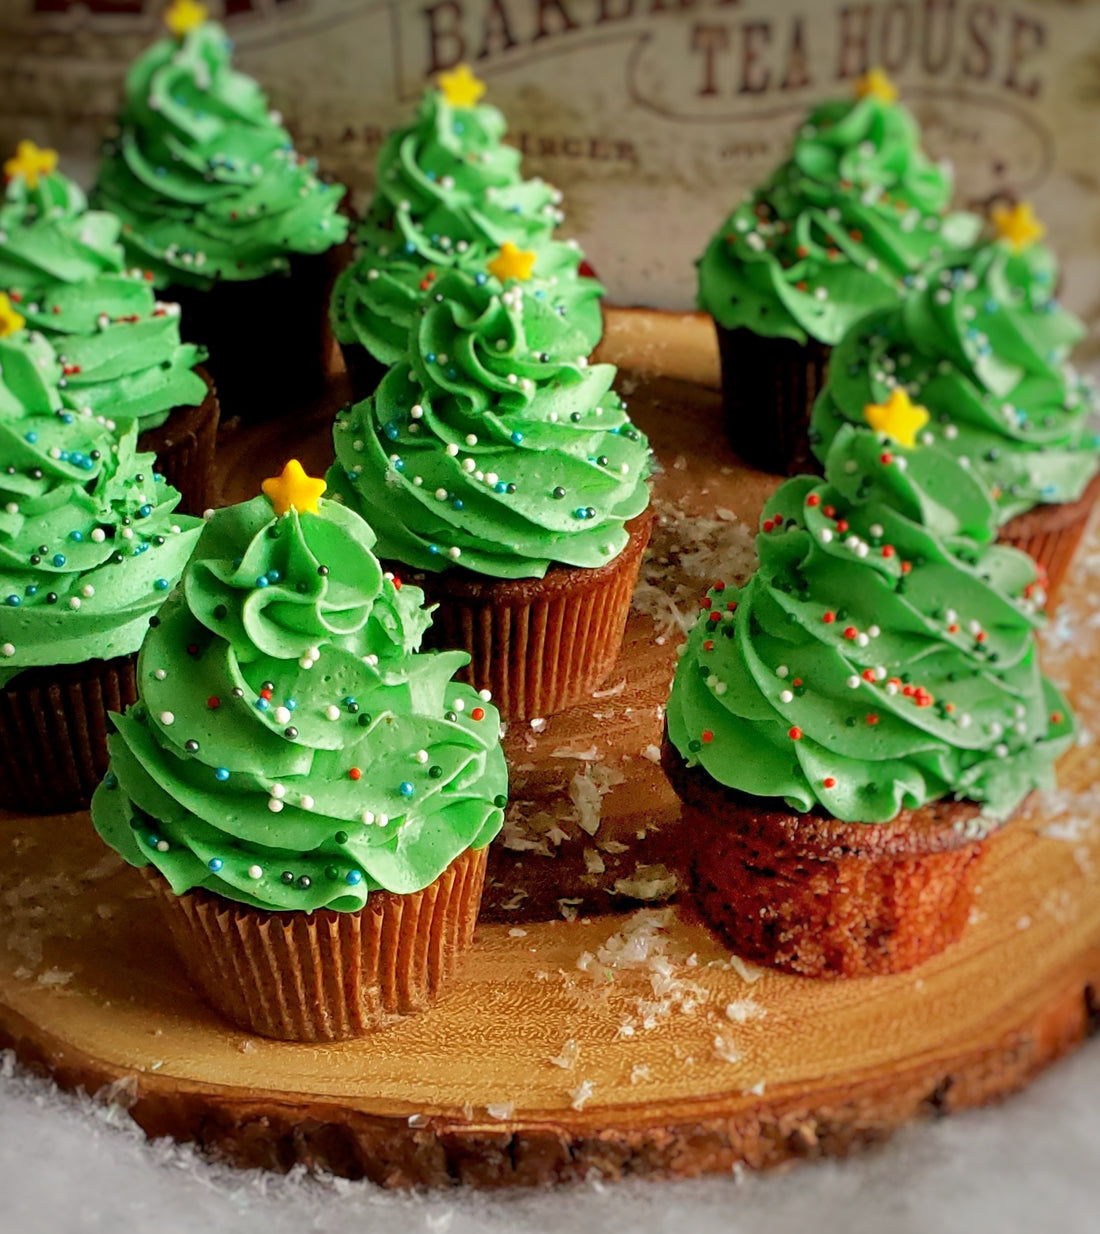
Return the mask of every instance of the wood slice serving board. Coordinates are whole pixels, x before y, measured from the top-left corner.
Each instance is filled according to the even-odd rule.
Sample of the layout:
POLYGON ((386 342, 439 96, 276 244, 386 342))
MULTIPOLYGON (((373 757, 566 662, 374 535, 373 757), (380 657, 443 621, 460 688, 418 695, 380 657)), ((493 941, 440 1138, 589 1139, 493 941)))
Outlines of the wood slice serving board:
MULTIPOLYGON (((848 1151, 883 1138, 906 1120, 970 1107, 1012 1092, 1082 1039, 1100 1019, 1099 750, 1100 696, 1091 676, 1100 658, 1100 549, 1091 535, 1043 644, 1048 671, 1068 688, 1082 721, 1082 741, 1060 765, 1062 789, 1038 799, 994 839, 970 929, 962 942, 911 975, 846 982, 816 982, 754 969, 729 956, 679 903, 661 853, 677 822, 675 802, 652 760, 682 616, 717 568, 730 577, 751 567, 750 529, 774 479, 744 470, 722 443, 714 352, 706 322, 630 310, 610 314, 606 352, 623 366, 622 386, 666 469, 655 484, 662 523, 620 664, 598 696, 572 713, 508 732, 516 804, 493 856, 487 909, 473 950, 445 999, 429 1013, 362 1042, 322 1047, 275 1043, 229 1028, 195 996, 184 978, 140 877, 102 847, 85 815, 30 820, 0 813, 0 1043, 59 1081, 124 1103, 147 1133, 192 1140, 236 1164, 286 1169, 298 1163, 390 1185, 521 1184, 625 1175, 684 1176, 848 1151)), ((224 499, 244 497, 291 452, 315 470, 328 461, 326 411, 313 417, 226 438, 221 457, 224 499)))

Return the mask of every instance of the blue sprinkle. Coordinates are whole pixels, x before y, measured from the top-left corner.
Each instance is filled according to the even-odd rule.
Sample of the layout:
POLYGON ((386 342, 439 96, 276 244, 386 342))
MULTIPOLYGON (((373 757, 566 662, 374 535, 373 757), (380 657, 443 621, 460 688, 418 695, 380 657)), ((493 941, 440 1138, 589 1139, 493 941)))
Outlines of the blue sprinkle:
POLYGON ((511 435, 511 439, 514 444, 519 444, 525 439, 522 433, 518 431, 514 431, 511 435))
POLYGON ((65 412, 67 413, 62 413, 60 417, 62 422, 66 424, 71 424, 74 420, 73 414, 65 412))
POLYGON ((297 705, 297 701, 294 699, 287 699, 284 704, 287 709, 291 711, 296 710, 297 705))
POLYGON ((11 607, 18 607, 21 603, 21 598, 17 595, 11 594, 6 597, 6 604, 11 607))
POLYGON ((32 597, 37 594, 39 589, 37 585, 32 584, 25 587, 25 593, 28 597, 32 597))
POLYGON ((150 516, 153 510, 152 504, 143 504, 138 511, 138 517, 146 518, 150 516))
POLYGON ((384 430, 386 436, 392 440, 396 440, 399 435, 399 428, 397 424, 391 421, 385 425, 384 430))
POLYGON ((115 789, 119 783, 116 775, 113 771, 108 771, 104 778, 104 786, 108 789, 115 789))
POLYGON ((70 533, 70 539, 75 542, 80 542, 83 540, 83 536, 82 532, 78 530, 75 530, 70 533))
POLYGON ((162 591, 167 590, 169 584, 167 579, 159 578, 154 583, 155 588, 162 591))
POLYGON ((268 700, 261 697, 256 700, 255 704, 256 708, 262 711, 265 711, 269 709, 270 705, 268 700))
POLYGON ((429 552, 434 555, 437 555, 440 551, 437 545, 431 544, 433 545, 429 545, 429 552))
POLYGON ((464 509, 464 501, 460 498, 455 498, 452 504, 452 508, 458 511, 464 509))
POLYGON ((488 276, 482 272, 478 272, 475 277, 475 281, 478 286, 484 286, 488 280, 488 276))
POLYGON ((346 696, 343 702, 347 705, 352 705, 357 703, 357 699, 353 696, 346 696))
POLYGON ((351 870, 347 873, 345 881, 348 885, 355 886, 361 883, 363 877, 361 872, 357 870, 351 870))
POLYGON ((465 132, 465 127, 464 123, 456 120, 453 125, 454 134, 461 135, 465 132))
POLYGON ((425 357, 427 364, 435 363, 436 359, 435 353, 428 353, 425 357))
POLYGON ((507 488, 506 483, 502 481, 498 481, 494 487, 494 491, 498 493, 505 493, 507 488))
POLYGON ((411 797, 415 792, 415 786, 410 782, 402 782, 399 787, 400 794, 405 797, 411 797))
POLYGON ((93 470, 95 465, 93 460, 86 458, 82 460, 80 465, 83 470, 88 471, 93 470))
POLYGON ((230 774, 227 768, 217 768, 215 771, 215 777, 218 781, 223 782, 228 781, 230 774))
POLYGON ((269 583, 274 584, 280 581, 281 575, 279 571, 275 569, 267 571, 267 576, 269 583))
POLYGON ((32 444, 36 443, 38 439, 37 433, 32 432, 28 432, 25 436, 26 441, 32 444))
POLYGON ((416 252, 415 245, 411 242, 407 242, 404 246, 404 251, 408 254, 412 254, 416 252))
POLYGON ((405 464, 404 460, 400 459, 395 459, 393 464, 396 471, 401 472, 405 470, 405 464))
POLYGON ((257 578, 254 585, 259 589, 265 588, 269 585, 267 576, 264 575, 257 578))
POLYGON ((66 557, 60 553, 56 553, 53 558, 53 564, 57 567, 63 567, 66 563, 66 557))
POLYGON ((220 872, 223 867, 223 861, 219 858, 211 858, 207 864, 211 872, 216 873, 220 872))
POLYGON ((448 368, 446 371, 446 376, 451 379, 456 379, 458 374, 456 369, 452 368, 448 368))
POLYGON ((427 180, 434 182, 437 178, 437 173, 429 170, 425 173, 427 180))

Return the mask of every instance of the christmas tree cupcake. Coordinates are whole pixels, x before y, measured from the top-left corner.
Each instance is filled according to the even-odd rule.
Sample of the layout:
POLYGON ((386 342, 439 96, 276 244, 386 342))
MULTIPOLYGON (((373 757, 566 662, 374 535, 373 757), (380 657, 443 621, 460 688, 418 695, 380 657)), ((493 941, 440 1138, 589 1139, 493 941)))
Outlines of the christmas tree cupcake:
POLYGON ((544 716, 573 705, 603 681, 617 657, 642 553, 649 538, 648 445, 612 388, 614 366, 588 364, 582 338, 555 309, 532 278, 538 260, 533 252, 504 252, 477 276, 454 270, 440 276, 408 336, 405 358, 390 370, 375 395, 338 416, 335 428, 336 462, 328 475, 332 492, 370 518, 378 534, 380 556, 415 571, 430 600, 439 604, 431 637, 471 652, 470 680, 491 690, 505 718, 544 716))
POLYGON ((417 654, 430 619, 420 591, 383 572, 373 553, 371 528, 343 505, 320 499, 325 486, 291 461, 280 476, 263 483, 263 496, 212 514, 182 579, 144 641, 138 664, 140 701, 115 719, 110 772, 95 796, 92 819, 105 841, 149 876, 186 970, 209 1003, 239 1027, 284 1040, 332 1040, 364 1034, 426 1007, 470 943, 481 894, 488 844, 502 825, 508 783, 495 707, 451 678, 467 658, 460 652, 417 654))
POLYGON ((592 352, 602 335, 599 283, 580 273, 584 257, 577 245, 552 239, 561 219, 560 194, 540 179, 522 180, 519 151, 503 143, 505 119, 498 109, 480 102, 486 88, 464 64, 440 76, 437 88, 427 90, 413 124, 392 133, 380 151, 376 173, 377 190, 358 232, 358 256, 337 281, 330 309, 333 329, 343 348, 357 398, 371 394, 388 366, 404 355, 405 340, 424 294, 432 292, 436 278, 449 267, 479 273, 503 246, 537 252, 539 288, 549 304, 584 338, 584 355, 592 352))
MULTIPOLYGON (((887 436, 847 427, 836 434, 823 481, 806 475, 784 483, 766 506, 758 539, 759 569, 743 588, 714 584, 688 640, 669 701, 664 764, 684 804, 694 891, 706 921, 746 958, 809 976, 849 976, 894 972, 917 965, 959 937, 967 922, 987 836, 1011 816, 1031 790, 1052 785, 1054 759, 1072 743, 1072 724, 1064 702, 1040 673, 1033 634, 1040 600, 1031 559, 1009 547, 977 545, 961 534, 966 526, 945 507, 931 507, 910 474, 917 451, 900 454, 887 436), (942 536, 921 520, 933 508, 942 536)), ((981 496, 974 505, 964 496, 966 519, 981 520, 981 496)))
POLYGON ((3 166, 7 184, 0 206, 0 285, 27 320, 28 328, 41 332, 54 345, 62 366, 61 397, 66 408, 139 424, 139 449, 157 454, 157 470, 182 493, 182 508, 198 514, 210 503, 211 474, 218 421, 218 404, 212 385, 197 366, 206 358, 204 349, 181 342, 178 306, 157 301, 146 273, 128 270, 119 237, 121 222, 109 213, 89 210, 79 186, 56 170, 57 154, 25 140, 3 166))
POLYGON ((722 224, 699 262, 698 304, 715 319, 721 351, 724 401, 730 441, 747 462, 773 472, 802 471, 808 459, 806 429, 811 408, 826 375, 830 352, 854 322, 874 308, 895 304, 923 262, 973 240, 979 225, 973 215, 944 215, 953 189, 949 169, 931 163, 922 151, 917 123, 897 99, 897 89, 878 69, 858 81, 854 97, 823 103, 803 122, 788 159, 722 224))
POLYGON ((107 764, 107 712, 124 706, 134 698, 134 655, 150 620, 181 572, 198 533, 199 522, 174 513, 180 495, 155 475, 153 455, 136 453, 136 427, 132 424, 118 436, 103 418, 64 409, 58 385, 62 372, 49 342, 22 329, 23 319, 0 293, 0 800, 6 808, 46 814, 85 807, 107 764))
POLYGON ((873 314, 853 328, 838 347, 828 382, 815 407, 811 426, 815 452, 824 459, 836 433, 846 424, 866 424, 869 409, 890 399, 920 403, 926 410, 920 429, 922 452, 935 459, 946 489, 975 480, 987 491, 1001 539, 1030 553, 1045 568, 1051 594, 1063 578, 1099 488, 1100 440, 1091 421, 1096 404, 1092 391, 1067 363, 1070 350, 1084 336, 1084 326, 1056 300, 1057 267, 1051 252, 1039 243, 1043 229, 1026 204, 993 212, 994 237, 925 272, 904 304, 873 314))
POLYGON ((128 72, 117 134, 105 143, 94 198, 123 219, 123 240, 129 262, 152 273, 156 285, 182 304, 185 335, 210 347, 210 364, 226 413, 254 420, 269 418, 271 405, 284 407, 315 395, 322 387, 327 328, 325 308, 347 234, 347 220, 338 212, 345 189, 319 181, 313 162, 302 159, 258 84, 231 67, 232 44, 221 26, 207 19, 204 7, 190 0, 175 0, 164 17, 172 33, 142 54, 128 72))

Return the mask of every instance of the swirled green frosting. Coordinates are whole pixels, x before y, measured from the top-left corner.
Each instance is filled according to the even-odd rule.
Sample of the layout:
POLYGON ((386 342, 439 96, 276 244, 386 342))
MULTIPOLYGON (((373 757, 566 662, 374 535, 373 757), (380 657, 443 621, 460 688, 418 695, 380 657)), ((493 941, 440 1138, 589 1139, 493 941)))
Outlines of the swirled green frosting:
POLYGON ((333 502, 321 502, 318 513, 275 515, 264 497, 213 514, 182 580, 147 637, 139 659, 139 702, 117 719, 118 733, 111 740, 111 772, 93 799, 93 820, 102 837, 133 866, 155 865, 178 894, 199 886, 234 901, 269 910, 360 909, 376 888, 409 894, 430 884, 462 851, 486 846, 502 825, 507 781, 496 709, 450 678, 469 658, 462 652, 415 654, 430 619, 420 591, 384 575, 372 551, 372 532, 354 513, 333 502))
POLYGON ((8 292, 31 328, 41 331, 57 349, 63 368, 61 399, 67 408, 87 409, 116 420, 136 419, 143 430, 161 425, 172 408, 199 405, 206 395, 206 384, 193 368, 205 358, 205 349, 181 343, 177 306, 159 303, 143 272, 127 271, 119 234, 122 223, 110 213, 90 210, 78 185, 58 172, 40 177, 33 189, 21 175, 9 180, 0 210, 0 290, 8 292))
POLYGON ((797 135, 790 157, 723 223, 699 261, 698 304, 726 329, 746 328, 764 336, 836 344, 853 322, 874 308, 893 305, 921 264, 974 240, 981 222, 971 214, 945 215, 953 182, 946 168, 931 163, 920 148, 918 127, 906 108, 871 95, 864 98, 829 102, 815 109, 797 135))
POLYGON ((852 328, 833 354, 828 382, 814 409, 810 431, 816 454, 824 459, 837 432, 846 424, 864 424, 864 407, 883 401, 898 384, 930 412, 921 450, 947 491, 977 481, 988 494, 996 525, 1041 503, 1063 503, 1080 497, 1100 462, 1100 441, 1090 420, 1096 404, 1091 389, 1065 362, 1085 328, 1055 299, 1056 265, 1050 252, 1037 244, 1019 252, 1003 241, 982 244, 949 263, 929 270, 903 305, 872 315, 852 328))
POLYGON ((648 442, 629 420, 624 403, 611 388, 617 370, 609 364, 588 365, 583 341, 536 284, 510 280, 505 288, 494 278, 452 270, 438 279, 438 297, 429 299, 408 338, 405 360, 391 368, 375 395, 339 415, 335 427, 336 462, 328 475, 330 490, 368 517, 378 533, 381 556, 434 572, 456 563, 476 572, 501 578, 542 577, 552 563, 590 567, 606 564, 628 543, 624 524, 648 506, 648 442))
POLYGON ((136 651, 151 618, 180 574, 197 537, 199 522, 173 512, 180 496, 154 473, 154 455, 136 453, 136 426, 130 423, 118 437, 101 418, 64 409, 57 384, 61 372, 52 348, 41 335, 22 332, 0 339, 0 686, 27 667, 106 659, 136 651))
POLYGON ((1056 690, 1040 673, 1033 634, 1041 595, 1035 588, 1033 563, 1014 549, 939 537, 919 522, 920 498, 898 457, 870 431, 847 428, 836 435, 824 481, 804 475, 784 483, 766 506, 757 543, 761 565, 744 587, 716 585, 707 594, 677 672, 668 710, 668 735, 682 756, 721 783, 752 796, 784 800, 797 812, 821 808, 844 822, 887 822, 900 811, 949 796, 979 802, 988 816, 1005 819, 1033 788, 1051 784, 1053 761, 1072 742, 1072 719, 1056 690))
POLYGON ((537 274, 551 303, 585 339, 587 355, 601 338, 600 284, 578 272, 584 256, 576 245, 551 238, 562 217, 559 193, 543 181, 520 178, 520 152, 502 143, 506 120, 493 106, 455 107, 437 89, 428 90, 413 124, 390 134, 379 153, 376 194, 358 231, 359 250, 356 260, 336 281, 330 314, 335 334, 342 344, 359 344, 385 364, 395 363, 403 353, 405 340, 421 298, 443 271, 454 266, 470 272, 482 270, 506 240, 538 254, 537 274))
POLYGON ((130 67, 117 136, 105 146, 93 199, 123 219, 123 240, 130 262, 152 271, 157 287, 177 284, 206 289, 219 280, 251 280, 288 272, 292 254, 319 254, 346 239, 347 222, 336 212, 345 189, 318 181, 313 162, 302 159, 257 82, 231 68, 232 44, 219 24, 205 21, 179 39, 165 38, 155 43, 130 67))

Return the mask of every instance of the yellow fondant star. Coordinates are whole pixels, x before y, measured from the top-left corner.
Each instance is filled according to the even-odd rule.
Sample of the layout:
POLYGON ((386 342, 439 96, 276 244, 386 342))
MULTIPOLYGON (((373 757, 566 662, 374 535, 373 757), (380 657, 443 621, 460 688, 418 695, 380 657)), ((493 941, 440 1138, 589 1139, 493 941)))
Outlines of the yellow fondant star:
POLYGON ((282 516, 292 507, 300 513, 318 513, 318 503, 327 488, 324 480, 308 476, 298 460, 294 459, 287 462, 280 476, 266 479, 262 483, 262 491, 271 501, 277 516, 282 516))
POLYGON ((15 156, 4 162, 4 175, 9 180, 19 176, 23 177, 30 188, 37 187, 40 177, 51 174, 56 168, 58 163, 58 152, 52 149, 38 147, 33 141, 23 140, 18 143, 15 156))
POLYGON ((502 283, 510 279, 528 281, 532 276, 538 255, 533 251, 520 250, 512 241, 505 241, 497 257, 487 264, 488 270, 502 283))
POLYGON ((8 296, 0 291, 0 337, 6 337, 22 329, 25 325, 25 319, 12 305, 8 296))
POLYGON ((994 206, 990 213, 990 218, 998 238, 1007 241, 1016 252, 1022 251, 1045 236, 1046 228, 1037 218, 1030 203, 1020 202, 1013 206, 1001 205, 994 206))
POLYGON ((438 84, 446 100, 451 106, 459 108, 472 108, 477 104, 486 92, 487 87, 471 70, 467 64, 461 63, 452 71, 441 73, 438 78, 438 84))
POLYGON ((854 89, 858 98, 874 97, 885 103, 893 103, 898 97, 898 88, 891 78, 880 67, 873 67, 856 81, 854 89))
POLYGON ((929 422, 929 412, 921 405, 913 404, 907 392, 902 387, 896 387, 885 404, 869 404, 865 406, 863 414, 872 429, 886 434, 903 447, 913 448, 916 444, 916 434, 929 422))
POLYGON ((181 39, 189 32, 206 21, 208 17, 208 11, 204 5, 194 0, 174 0, 163 16, 164 23, 177 38, 181 39))

